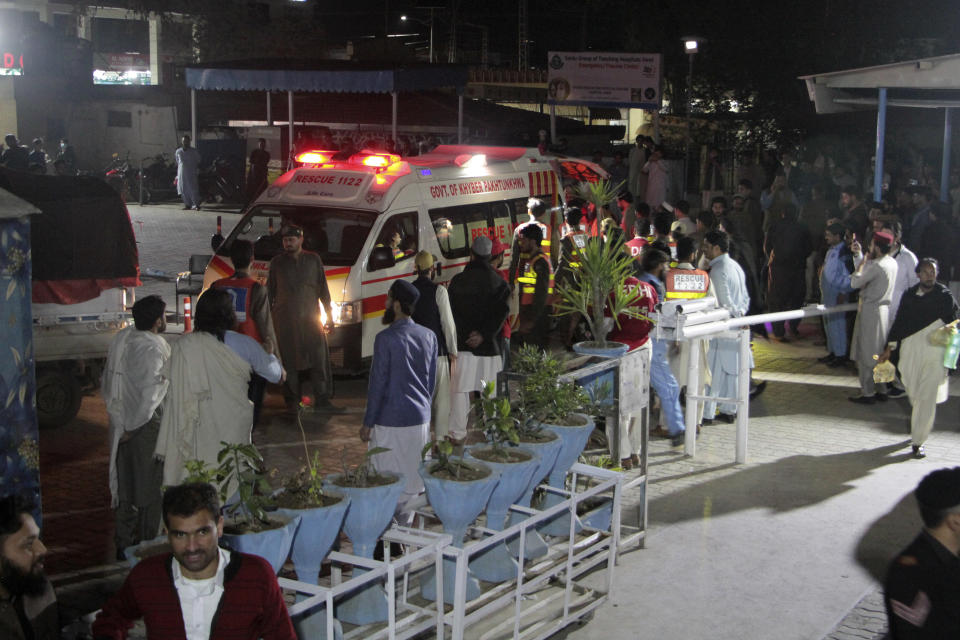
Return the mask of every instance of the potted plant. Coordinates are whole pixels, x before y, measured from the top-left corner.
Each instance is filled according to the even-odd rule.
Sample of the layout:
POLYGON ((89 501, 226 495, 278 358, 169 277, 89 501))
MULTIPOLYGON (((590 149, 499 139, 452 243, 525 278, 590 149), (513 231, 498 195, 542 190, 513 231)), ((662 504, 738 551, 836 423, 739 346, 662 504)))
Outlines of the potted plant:
MULTIPOLYGON (((499 473, 484 463, 453 456, 453 444, 448 440, 427 443, 422 452, 423 461, 418 470, 424 483, 428 501, 443 525, 444 531, 451 534, 454 546, 461 547, 468 527, 484 509, 499 479, 499 473), (437 459, 426 460, 426 456, 433 449, 437 459)), ((443 602, 454 604, 456 567, 454 560, 443 558, 443 602)), ((431 572, 421 583, 421 595, 428 600, 437 600, 436 576, 431 572)), ((466 583, 466 600, 472 600, 480 595, 479 582, 468 572, 466 583)))
MULTIPOLYGON (((302 419, 303 413, 310 410, 308 405, 301 403, 297 415, 297 423, 300 429, 306 464, 284 479, 282 489, 276 493, 277 514, 291 518, 299 516, 301 521, 293 540, 291 553, 298 579, 313 584, 317 584, 321 565, 336 540, 350 503, 350 498, 345 494, 324 488, 319 452, 315 450, 311 460, 302 419)), ((326 638, 326 626, 322 605, 293 620, 298 636, 304 638, 326 638)), ((298 601, 307 597, 301 593, 297 595, 298 601)))
POLYGON ((268 517, 267 512, 275 508, 270 484, 262 470, 263 458, 252 443, 233 443, 221 442, 222 447, 218 454, 218 467, 210 470, 202 460, 192 460, 185 463, 188 474, 187 481, 210 481, 218 487, 226 520, 222 540, 235 550, 262 556, 278 572, 287 558, 300 518, 268 517), (236 491, 231 498, 227 499, 232 489, 236 491))
MULTIPOLYGON (((596 238, 591 239, 579 251, 579 267, 574 273, 572 279, 557 286, 556 291, 555 314, 581 314, 586 320, 593 340, 574 347, 579 352, 589 352, 580 349, 601 349, 601 354, 612 346, 619 350, 618 356, 627 351, 626 345, 619 343, 610 343, 606 338, 613 325, 619 326, 619 318, 621 314, 633 315, 637 313, 632 307, 642 295, 639 289, 625 290, 624 285, 627 278, 633 275, 633 258, 625 252, 623 239, 619 237, 604 242, 596 238)), ((612 189, 605 180, 594 184, 581 182, 577 190, 581 196, 597 205, 597 209, 615 199, 619 185, 612 189)))
MULTIPOLYGON (((518 501, 525 492, 539 463, 539 457, 534 453, 519 447, 520 435, 517 429, 518 420, 511 412, 509 397, 495 398, 496 382, 491 381, 486 384, 476 405, 480 417, 478 423, 486 439, 486 444, 476 445, 468 450, 468 457, 482 461, 500 474, 500 479, 488 501, 486 509, 486 527, 495 531, 502 530, 510 506, 518 501)), ((502 582, 516 577, 517 565, 505 544, 499 544, 476 555, 470 564, 470 569, 476 577, 489 582, 502 582)))
MULTIPOLYGON (((564 366, 556 356, 525 345, 519 352, 515 361, 515 371, 526 375, 520 385, 520 409, 525 421, 534 423, 560 437, 561 443, 556 460, 549 472, 548 485, 563 490, 567 472, 580 455, 594 428, 594 422, 589 416, 578 411, 588 404, 589 400, 584 390, 572 382, 558 382, 559 377, 565 373, 564 366)), ((541 532, 551 535, 563 536, 569 534, 569 520, 562 515, 551 519, 546 525, 540 527, 541 532)), ((543 505, 548 508, 562 502, 563 498, 552 492, 547 492, 543 505)))
MULTIPOLYGON (((343 523, 343 529, 352 542, 354 555, 372 559, 375 546, 381 534, 386 530, 392 519, 399 499, 405 486, 403 478, 395 474, 377 472, 373 465, 373 457, 390 449, 377 447, 368 450, 359 464, 351 468, 346 462, 346 447, 342 452, 343 473, 328 475, 324 485, 346 494, 351 501, 343 523)), ((388 604, 386 594, 379 584, 371 583, 361 587, 338 603, 336 617, 342 621, 359 625, 388 620, 388 604)), ((366 572, 362 567, 356 566, 353 571, 355 576, 366 572)))

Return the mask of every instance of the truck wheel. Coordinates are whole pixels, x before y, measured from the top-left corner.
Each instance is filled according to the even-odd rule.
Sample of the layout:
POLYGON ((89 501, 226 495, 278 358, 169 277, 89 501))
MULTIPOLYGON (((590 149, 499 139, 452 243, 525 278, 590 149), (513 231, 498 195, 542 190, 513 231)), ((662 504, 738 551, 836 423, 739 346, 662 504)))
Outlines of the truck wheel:
POLYGON ((82 399, 82 393, 79 383, 73 375, 67 372, 55 370, 49 370, 38 373, 36 394, 37 412, 39 425, 43 427, 59 427, 71 421, 78 413, 82 399))

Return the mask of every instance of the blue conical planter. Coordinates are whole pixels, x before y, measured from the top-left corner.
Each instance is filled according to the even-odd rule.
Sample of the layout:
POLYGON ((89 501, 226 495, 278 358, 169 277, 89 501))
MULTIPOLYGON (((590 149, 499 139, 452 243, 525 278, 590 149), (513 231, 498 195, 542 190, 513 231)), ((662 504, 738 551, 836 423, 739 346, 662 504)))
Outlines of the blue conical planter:
MULTIPOLYGON (((427 470, 437 463, 434 459, 422 462, 418 471, 424 483, 428 500, 438 518, 442 521, 444 531, 452 535, 454 547, 462 547, 467 528, 484 509, 499 480, 499 473, 484 463, 471 461, 470 465, 490 471, 488 475, 481 479, 463 482, 436 478, 427 470)), ((443 558, 443 602, 454 605, 456 563, 453 559, 443 558)), ((431 571, 421 583, 421 594, 425 599, 433 601, 437 600, 436 578, 431 571)), ((470 575, 468 570, 466 590, 466 601, 472 600, 480 595, 480 588, 476 578, 470 575)))
POLYGON ((254 533, 234 534, 223 533, 222 541, 232 548, 241 552, 260 556, 267 560, 275 572, 279 572, 287 558, 301 518, 298 514, 289 520, 283 517, 271 516, 274 520, 286 522, 283 527, 254 533))
MULTIPOLYGON (((520 442, 518 446, 522 449, 533 453, 539 457, 539 463, 531 477, 525 490, 520 499, 515 503, 524 506, 531 506, 533 492, 554 466, 562 444, 561 439, 550 431, 542 432, 553 436, 552 440, 541 442, 520 442)), ((546 555, 549 549, 547 544, 535 529, 528 529, 525 537, 524 554, 525 560, 535 559, 546 555)), ((519 558, 520 544, 518 539, 513 539, 506 543, 513 557, 519 558)), ((525 519, 523 515, 512 512, 508 516, 507 527, 513 526, 516 522, 525 519)))
MULTIPOLYGON (((332 489, 347 495, 350 499, 350 505, 343 523, 343 529, 352 542, 354 555, 372 559, 375 545, 392 520, 400 496, 405 486, 404 478, 398 476, 393 484, 374 487, 343 487, 333 482, 337 475, 327 477, 327 484, 332 489)), ((386 593, 379 584, 373 583, 362 587, 339 602, 336 608, 336 619, 352 624, 360 625, 386 621, 388 617, 388 605, 386 593)), ((361 567, 354 567, 354 576, 366 572, 361 567)))
MULTIPOLYGON (((298 580, 312 584, 318 584, 318 576, 322 562, 331 548, 338 535, 351 499, 343 493, 327 490, 324 496, 339 498, 337 503, 322 507, 303 509, 277 509, 278 515, 288 517, 301 516, 301 522, 293 541, 291 555, 297 574, 298 580)), ((321 605, 293 620, 298 637, 327 640, 325 607, 321 605)), ((342 631, 338 621, 334 621, 336 639, 342 637, 342 631)), ((298 602, 308 597, 304 594, 297 594, 298 602)))
MULTIPOLYGON (((488 501, 486 509, 486 527, 495 531, 502 530, 509 507, 520 499, 539 465, 539 457, 530 452, 523 452, 530 456, 529 460, 517 462, 494 462, 484 459, 479 460, 499 473, 500 479, 488 501)), ((516 578, 518 566, 505 544, 501 543, 475 555, 469 566, 472 573, 481 580, 498 583, 516 578)), ((469 459, 476 459, 473 454, 479 449, 490 450, 486 445, 479 445, 467 451, 469 459)))
MULTIPOLYGON (((594 428, 594 421, 584 414, 570 414, 571 419, 581 418, 586 420, 586 424, 581 426, 566 426, 544 423, 544 428, 554 432, 561 438, 562 443, 554 466, 549 475, 548 484, 553 487, 563 489, 567 472, 576 461, 583 450, 594 428)), ((569 513, 561 513, 539 527, 540 532, 546 535, 561 536, 569 536, 569 513)), ((563 502, 564 498, 560 495, 549 492, 545 495, 544 508, 549 508, 563 502)), ((582 527, 577 518, 574 525, 574 532, 579 531, 582 527)))

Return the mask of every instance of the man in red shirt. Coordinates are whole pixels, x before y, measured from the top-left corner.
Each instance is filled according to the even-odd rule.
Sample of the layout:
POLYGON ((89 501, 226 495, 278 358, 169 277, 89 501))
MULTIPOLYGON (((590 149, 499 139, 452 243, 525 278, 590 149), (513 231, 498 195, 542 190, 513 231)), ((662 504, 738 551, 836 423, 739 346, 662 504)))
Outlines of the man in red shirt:
POLYGON ((269 563, 261 557, 221 548, 218 543, 223 531, 223 520, 215 488, 208 483, 192 483, 167 488, 163 500, 163 517, 172 553, 159 554, 141 560, 130 572, 120 590, 106 602, 93 624, 93 636, 98 639, 124 640, 137 619, 143 619, 148 637, 175 640, 198 637, 262 640, 294 640, 296 636, 275 574, 269 563))
MULTIPOLYGON (((627 344, 630 351, 637 349, 645 349, 650 350, 649 333, 653 325, 649 318, 654 311, 657 300, 656 289, 650 284, 631 276, 624 281, 623 288, 627 293, 639 288, 642 294, 631 306, 632 314, 624 313, 618 317, 619 327, 615 326, 607 336, 608 340, 627 344)), ((621 467, 627 471, 640 465, 639 454, 642 448, 642 435, 639 415, 621 415, 619 427, 619 451, 611 451, 611 456, 621 461, 621 467)), ((608 419, 606 426, 608 442, 612 443, 612 430, 614 425, 608 419)), ((630 251, 628 246, 625 251, 630 251)))

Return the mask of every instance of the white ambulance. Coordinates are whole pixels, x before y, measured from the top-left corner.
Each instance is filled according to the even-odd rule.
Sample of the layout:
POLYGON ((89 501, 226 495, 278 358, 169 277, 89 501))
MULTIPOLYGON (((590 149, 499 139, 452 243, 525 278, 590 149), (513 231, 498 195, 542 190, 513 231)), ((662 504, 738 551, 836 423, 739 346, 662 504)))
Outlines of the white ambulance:
MULTIPOLYGON (((510 246, 514 227, 527 220, 527 198, 538 197, 554 208, 560 201, 560 173, 579 180, 585 175, 606 175, 601 168, 580 159, 541 155, 538 149, 444 145, 425 155, 406 158, 384 152, 366 150, 348 156, 342 152, 317 150, 297 155, 298 167, 277 178, 248 210, 217 250, 205 273, 204 287, 233 273, 228 250, 235 239, 247 239, 255 244, 251 274, 265 283, 270 259, 282 251, 281 226, 293 222, 304 229, 304 249, 318 253, 323 261, 331 295, 334 328, 327 338, 334 370, 342 372, 360 372, 370 363, 375 335, 381 328, 387 290, 396 278, 415 279, 414 256, 423 249, 437 257, 441 268, 439 282, 448 282, 470 260, 469 247, 477 235, 490 235, 510 246)), ((323 321, 321 308, 316 321, 323 321)))

